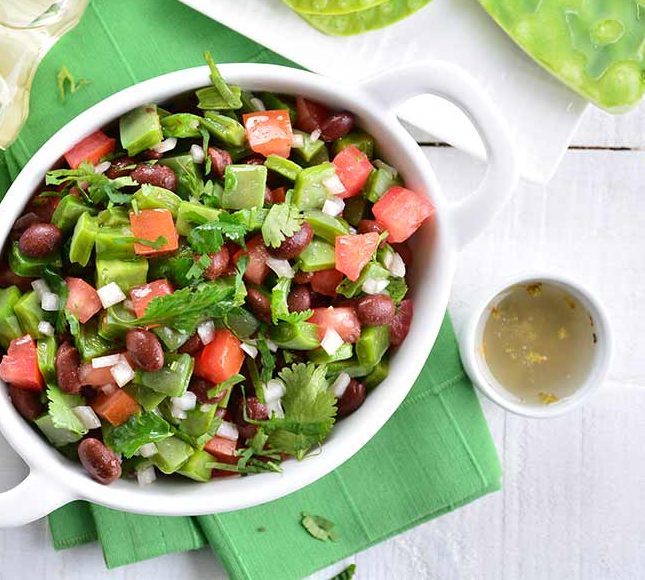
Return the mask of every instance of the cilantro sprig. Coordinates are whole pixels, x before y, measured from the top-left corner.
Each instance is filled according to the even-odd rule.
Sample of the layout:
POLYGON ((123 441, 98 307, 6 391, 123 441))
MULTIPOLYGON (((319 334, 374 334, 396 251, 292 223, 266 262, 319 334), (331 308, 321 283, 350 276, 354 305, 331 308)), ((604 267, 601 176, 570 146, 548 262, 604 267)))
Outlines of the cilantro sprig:
POLYGON ((261 228, 263 239, 266 245, 274 248, 279 247, 284 240, 299 231, 303 222, 303 217, 299 209, 290 203, 290 196, 284 203, 274 204, 270 209, 261 228))
POLYGON ((302 514, 301 524, 309 534, 316 539, 322 541, 328 541, 326 540, 336 541, 337 537, 335 532, 333 531, 334 523, 321 516, 308 514, 304 512, 302 514))
POLYGON ((291 279, 287 278, 279 278, 277 283, 273 286, 271 297, 271 305, 272 321, 275 325, 280 321, 284 321, 292 324, 296 324, 310 318, 313 314, 313 310, 307 310, 299 312, 290 312, 287 301, 291 286, 291 279))
POLYGON ((138 185, 130 176, 123 176, 112 180, 103 174, 97 174, 92 164, 84 162, 77 169, 60 169, 48 171, 45 178, 46 185, 52 185, 57 186, 62 185, 78 187, 87 199, 96 205, 107 200, 115 204, 123 204, 130 203, 132 195, 121 192, 121 188, 138 185))

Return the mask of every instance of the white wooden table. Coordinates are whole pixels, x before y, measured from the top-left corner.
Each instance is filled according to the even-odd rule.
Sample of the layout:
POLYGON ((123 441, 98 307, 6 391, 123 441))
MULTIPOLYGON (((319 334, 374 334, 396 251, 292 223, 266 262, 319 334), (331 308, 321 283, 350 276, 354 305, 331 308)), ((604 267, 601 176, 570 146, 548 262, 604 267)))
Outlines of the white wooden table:
MULTIPOLYGON (((547 421, 528 420, 508 414, 485 400, 483 404, 504 466, 503 490, 355 556, 359 578, 515 579, 642 578, 645 564, 645 334, 645 161, 645 137, 645 106, 618 119, 590 110, 553 181, 546 187, 521 185, 514 199, 482 236, 464 252, 455 282, 451 308, 457 326, 468 312, 469 297, 480 287, 493 284, 519 270, 556 267, 590 284, 608 306, 617 339, 615 359, 607 384, 586 407, 567 416, 547 421)), ((57 553, 52 549, 44 520, 19 529, 0 531, 0 580, 36 579, 95 580, 178 578, 185 580, 225 577, 209 550, 168 556, 111 571, 105 569, 99 548, 94 545, 57 553)), ((482 167, 456 150, 428 145, 425 149, 446 191, 457 196, 468 191, 481 175, 482 167)), ((0 489, 11 487, 25 472, 20 460, 0 441, 0 489)), ((330 578, 342 565, 318 574, 316 578, 330 578)))

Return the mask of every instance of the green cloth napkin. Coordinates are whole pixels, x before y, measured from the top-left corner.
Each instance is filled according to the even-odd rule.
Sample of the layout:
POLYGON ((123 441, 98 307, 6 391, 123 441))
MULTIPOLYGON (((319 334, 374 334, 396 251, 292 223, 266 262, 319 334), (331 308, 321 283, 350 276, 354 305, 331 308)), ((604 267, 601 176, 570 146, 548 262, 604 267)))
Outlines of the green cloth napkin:
MULTIPOLYGON (((232 578, 299 578, 499 488, 501 468, 473 387, 464 375, 450 322, 446 319, 434 348, 415 386, 401 407, 373 440, 351 460, 320 481, 285 498, 260 506, 232 513, 189 518, 131 515, 79 501, 57 510, 49 519, 54 546, 60 550, 98 539, 110 568, 173 552, 191 550, 210 545, 232 578), (299 524, 301 511, 322 515, 336 523, 338 542, 321 542, 310 537, 299 524)), ((210 50, 220 62, 238 61, 289 64, 286 60, 172 0, 93 0, 81 23, 52 49, 39 69, 33 85, 30 118, 15 144, 0 157, 0 190, 2 194, 35 150, 60 126, 98 100, 126 86, 164 72, 201 64, 203 50, 210 50), (54 77, 63 64, 78 78, 88 78, 91 83, 60 103, 54 77)))

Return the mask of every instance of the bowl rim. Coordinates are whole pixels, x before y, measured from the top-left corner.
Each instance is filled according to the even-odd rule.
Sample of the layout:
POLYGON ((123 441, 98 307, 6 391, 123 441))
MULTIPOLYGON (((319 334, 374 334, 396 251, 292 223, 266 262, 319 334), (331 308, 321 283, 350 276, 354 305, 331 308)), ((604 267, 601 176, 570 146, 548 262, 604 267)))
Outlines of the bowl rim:
MULTIPOLYGON (((434 224, 423 227, 425 239, 433 239, 434 248, 424 259, 432 264, 423 270, 420 287, 426 292, 415 297, 416 314, 407 343, 393 358, 392 372, 358 411, 335 426, 321 453, 300 462, 288 461, 283 464, 283 473, 258 474, 245 478, 233 478, 200 484, 191 481, 160 483, 142 488, 135 483, 120 481, 106 487, 91 480, 77 464, 66 459, 37 433, 15 410, 9 400, 7 389, 0 389, 0 429, 10 445, 22 456, 32 471, 44 472, 53 485, 69 493, 69 500, 86 499, 106 506, 138 513, 165 515, 193 515, 229 511, 253 506, 284 496, 313 482, 334 470, 361 449, 380 429, 397 409, 413 385, 436 339, 447 305, 458 253, 448 214, 448 205, 428 161, 418 145, 399 123, 395 116, 358 85, 337 81, 306 71, 275 65, 242 63, 220 65, 220 71, 226 80, 252 90, 264 89, 291 94, 302 94, 353 111, 390 158, 401 159, 392 163, 406 176, 406 183, 421 190, 431 198, 436 211, 434 224)), ((207 65, 164 74, 126 88, 102 100, 67 123, 39 148, 17 177, 4 198, 0 215, 0 239, 4 247, 11 227, 47 170, 82 137, 115 120, 129 110, 147 102, 163 102, 186 92, 209 84, 207 65)))

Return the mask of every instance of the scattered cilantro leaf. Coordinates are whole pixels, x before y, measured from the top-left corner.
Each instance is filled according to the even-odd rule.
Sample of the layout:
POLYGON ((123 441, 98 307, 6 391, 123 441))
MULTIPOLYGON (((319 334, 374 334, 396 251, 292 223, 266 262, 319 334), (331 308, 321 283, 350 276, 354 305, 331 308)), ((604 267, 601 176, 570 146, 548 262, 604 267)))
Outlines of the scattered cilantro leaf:
POLYGON ((264 208, 254 207, 254 208, 238 210, 232 214, 234 216, 245 226, 248 232, 252 232, 260 230, 267 217, 270 210, 264 208))
POLYGON ((188 242, 194 251, 201 254, 207 254, 219 252, 224 243, 224 239, 238 243, 243 243, 247 230, 243 223, 233 215, 226 213, 221 213, 217 220, 208 222, 198 226, 192 229, 188 236, 188 242))
POLYGON ((115 453, 122 453, 124 457, 131 458, 143 444, 154 443, 170 437, 172 433, 170 424, 161 417, 154 413, 150 412, 131 416, 125 423, 115 427, 104 428, 104 441, 115 453))
POLYGON ((64 102, 67 96, 67 86, 69 89, 69 95, 73 94, 82 87, 88 85, 91 81, 87 79, 81 79, 77 82, 67 66, 63 65, 59 70, 56 78, 60 101, 64 102))
POLYGON ((290 312, 287 301, 291 285, 291 279, 287 278, 279 278, 277 283, 273 286, 271 297, 271 311, 273 324, 277 324, 279 321, 283 321, 294 324, 304 321, 310 318, 313 314, 313 310, 307 310, 300 312, 290 312))
POLYGON ((179 289, 172 294, 153 298, 148 305, 144 315, 132 321, 121 321, 128 325, 140 327, 155 324, 169 326, 177 330, 188 333, 192 333, 201 321, 211 318, 221 319, 232 307, 241 305, 234 299, 235 289, 219 281, 214 281, 196 286, 179 289))
POLYGON ((77 317, 70 312, 66 307, 62 312, 64 312, 65 318, 69 327, 70 334, 76 339, 80 334, 80 323, 77 317))
POLYGON ((348 298, 353 298, 362 291, 362 286, 367 278, 378 279, 388 279, 390 274, 388 270, 387 270, 375 261, 370 261, 363 269, 359 277, 356 281, 352 281, 346 278, 341 282, 337 288, 338 293, 348 298))
MULTIPOLYGON (((60 304, 66 304, 68 295, 68 289, 65 280, 55 271, 49 266, 44 268, 43 277, 52 292, 58 295, 60 304)), ((68 322, 66 308, 60 308, 55 314, 55 320, 54 324, 57 334, 64 334, 67 328, 68 322)), ((80 326, 77 331, 80 331, 80 326)))
POLYGON ((129 176, 124 176, 113 179, 109 179, 106 175, 95 173, 93 164, 83 162, 77 169, 63 169, 51 170, 47 172, 45 179, 46 185, 64 185, 75 186, 79 188, 85 197, 95 204, 102 203, 107 199, 123 200, 124 196, 128 195, 127 201, 115 201, 112 203, 125 203, 129 202, 130 196, 127 194, 123 194, 118 191, 125 186, 135 186, 138 184, 129 176))
POLYGON ((332 522, 321 516, 307 514, 304 511, 301 515, 301 524, 312 537, 321 541, 328 541, 326 540, 336 541, 337 536, 333 531, 334 525, 332 522))
POLYGON ((127 239, 133 243, 137 243, 154 249, 159 250, 168 243, 168 239, 163 236, 159 236, 154 240, 149 240, 141 238, 133 237, 127 239))
POLYGON ((274 248, 279 247, 284 240, 299 231, 302 225, 303 217, 299 209, 287 201, 283 203, 275 204, 270 208, 261 228, 263 239, 266 245, 274 248))
POLYGON ((47 397, 49 401, 48 412, 51 417, 53 425, 58 428, 67 430, 80 435, 86 434, 88 430, 73 412, 74 407, 85 405, 84 399, 78 395, 67 394, 57 387, 50 384, 47 388, 47 397))
POLYGON ((211 259, 207 254, 203 254, 196 260, 192 264, 188 270, 187 270, 185 275, 188 280, 196 280, 200 279, 205 271, 211 263, 211 259))
POLYGON ((202 138, 202 149, 204 153, 204 174, 207 175, 210 173, 212 166, 212 160, 208 152, 209 143, 210 139, 210 133, 200 124, 199 128, 202 138))
POLYGON ((205 466, 210 469, 217 469, 222 471, 226 471, 243 474, 259 473, 268 471, 270 472, 281 473, 282 470, 279 464, 273 461, 263 461, 258 459, 252 458, 242 467, 236 464, 230 464, 217 462, 207 463, 205 466))
POLYGON ((356 564, 351 564, 338 574, 329 580, 350 580, 354 577, 356 570, 356 564))
POLYGON ((247 294, 247 290, 243 278, 245 272, 249 261, 248 255, 242 255, 238 260, 236 267, 237 272, 235 276, 234 293, 234 301, 238 304, 244 303, 247 294))

